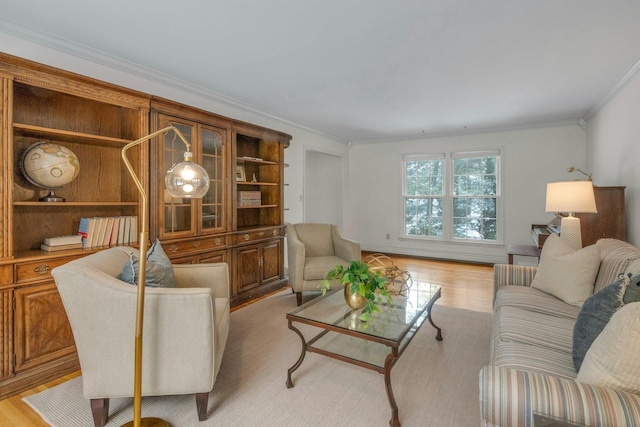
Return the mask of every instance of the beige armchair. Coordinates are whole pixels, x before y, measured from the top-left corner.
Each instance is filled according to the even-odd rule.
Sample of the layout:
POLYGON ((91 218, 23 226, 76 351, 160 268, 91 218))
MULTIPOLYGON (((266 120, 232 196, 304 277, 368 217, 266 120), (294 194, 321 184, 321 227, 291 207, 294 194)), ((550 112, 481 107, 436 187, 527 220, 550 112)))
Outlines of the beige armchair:
MULTIPOLYGON (((302 292, 312 291, 319 292, 318 286, 324 278, 326 273, 337 264, 348 265, 351 260, 361 260, 361 249, 359 243, 342 236, 335 224, 310 223, 287 224, 288 273, 291 286, 296 295, 298 305, 302 304, 302 292)), ((336 286, 339 282, 333 281, 330 286, 336 286)))
MULTIPOLYGON (((146 288, 144 318, 142 396, 195 394, 199 420, 206 420, 208 396, 212 389, 219 370, 228 335, 230 310, 228 265, 224 263, 216 264, 174 265, 176 288, 146 288)), ((133 395, 134 345, 137 287, 118 279, 130 254, 139 252, 129 247, 114 247, 65 264, 52 271, 71 325, 81 365, 84 397, 90 399, 95 426, 102 426, 107 422, 109 397, 129 397, 133 395)))

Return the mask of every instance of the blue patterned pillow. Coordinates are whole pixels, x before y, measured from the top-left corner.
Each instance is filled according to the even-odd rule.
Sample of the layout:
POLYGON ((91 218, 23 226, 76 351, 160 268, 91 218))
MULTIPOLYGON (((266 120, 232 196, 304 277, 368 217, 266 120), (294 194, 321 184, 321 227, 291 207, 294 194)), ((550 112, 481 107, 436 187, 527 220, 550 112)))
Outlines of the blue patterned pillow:
POLYGON ((640 275, 633 276, 621 274, 619 280, 607 286, 587 299, 584 303, 574 325, 573 336, 573 362, 577 373, 579 371, 585 356, 591 345, 598 335, 600 334, 616 311, 626 304, 630 302, 638 301, 640 296, 640 275))
MULTIPOLYGON (((163 250, 159 240, 157 239, 147 252, 147 259, 145 279, 145 286, 154 287, 161 287, 170 288, 175 287, 175 279, 173 271, 173 267, 170 260, 163 250)), ((129 260, 125 263, 121 277, 121 280, 134 285, 138 284, 139 259, 135 254, 131 254, 129 260)))

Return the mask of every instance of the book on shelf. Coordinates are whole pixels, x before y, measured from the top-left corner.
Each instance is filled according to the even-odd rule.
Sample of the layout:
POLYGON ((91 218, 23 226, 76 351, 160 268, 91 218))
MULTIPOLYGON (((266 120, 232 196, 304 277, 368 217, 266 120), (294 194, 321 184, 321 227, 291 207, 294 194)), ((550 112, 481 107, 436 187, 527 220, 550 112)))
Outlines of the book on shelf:
POLYGON ((48 246, 57 246, 73 244, 82 244, 82 235, 77 234, 75 235, 68 235, 51 237, 45 239, 44 243, 48 246))
POLYGON ((41 244, 41 250, 49 252, 56 251, 66 250, 79 249, 83 249, 83 245, 81 241, 80 243, 69 244, 59 245, 50 245, 44 244, 46 243, 41 244))
POLYGON ((114 223, 114 217, 108 217, 104 219, 105 224, 105 228, 102 239, 101 244, 101 246, 109 246, 113 227, 114 223))
POLYGON ((109 240, 109 244, 110 246, 117 245, 118 243, 118 233, 120 229, 120 223, 121 217, 114 217, 113 220, 113 225, 111 235, 109 240))
POLYGON ((129 245, 137 242, 137 216, 117 216, 115 217, 104 217, 82 218, 79 225, 78 237, 81 238, 85 248, 92 248, 105 247, 117 245, 129 245))
POLYGON ((81 242, 85 245, 88 234, 89 228, 89 218, 84 217, 80 219, 80 221, 78 231, 78 235, 82 236, 81 237, 81 242))
POLYGON ((238 197, 237 196, 238 201, 238 206, 242 206, 261 205, 261 191, 237 191, 238 197))
POLYGON ((123 234, 123 244, 128 244, 130 241, 131 220, 131 217, 127 216, 123 217, 123 218, 125 222, 123 234))
POLYGON ((84 243, 85 243, 85 248, 89 248, 92 247, 93 237, 95 233, 95 229, 97 221, 97 219, 95 218, 87 218, 88 222, 88 227, 87 236, 84 243))
POLYGON ((138 242, 138 225, 137 216, 132 216, 131 219, 129 241, 130 244, 134 244, 138 242))

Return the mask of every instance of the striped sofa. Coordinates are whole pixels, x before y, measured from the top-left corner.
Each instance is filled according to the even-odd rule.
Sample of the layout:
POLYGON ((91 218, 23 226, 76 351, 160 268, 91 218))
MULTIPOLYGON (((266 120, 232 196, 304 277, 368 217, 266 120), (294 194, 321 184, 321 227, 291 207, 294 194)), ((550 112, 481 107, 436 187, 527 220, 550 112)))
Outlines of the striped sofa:
MULTIPOLYGON (((581 308, 567 304, 553 296, 529 286, 536 272, 536 266, 494 265, 495 302, 489 365, 480 371, 480 407, 483 426, 533 426, 534 412, 547 417, 566 420, 577 425, 609 427, 640 426, 640 395, 614 389, 577 382, 572 356, 573 326, 581 308)), ((640 250, 629 244, 615 239, 601 239, 596 243, 600 248, 601 262, 595 285, 595 292, 616 281, 620 273, 640 273, 640 250)))

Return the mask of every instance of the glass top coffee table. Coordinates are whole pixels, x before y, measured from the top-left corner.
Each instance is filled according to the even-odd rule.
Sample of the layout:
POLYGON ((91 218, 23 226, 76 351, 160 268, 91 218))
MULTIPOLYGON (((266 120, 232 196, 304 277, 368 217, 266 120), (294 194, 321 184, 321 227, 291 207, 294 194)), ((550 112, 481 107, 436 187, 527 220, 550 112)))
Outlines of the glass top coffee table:
POLYGON ((442 340, 441 328, 435 325, 431 317, 431 307, 441 295, 441 285, 415 282, 403 295, 393 296, 391 304, 381 306, 381 312, 375 312, 367 323, 358 320, 362 310, 352 310, 345 302, 342 288, 334 290, 303 305, 287 313, 288 327, 296 333, 302 341, 302 349, 299 359, 288 371, 286 386, 291 389, 294 385, 290 376, 303 362, 306 352, 313 352, 369 369, 384 374, 385 386, 392 414, 389 424, 393 427, 400 426, 398 410, 391 385, 390 371, 426 319, 437 330, 436 339, 442 340), (301 332, 294 326, 295 322, 311 325, 322 331, 307 341, 301 332), (368 345, 362 345, 363 341, 368 341, 368 345))

